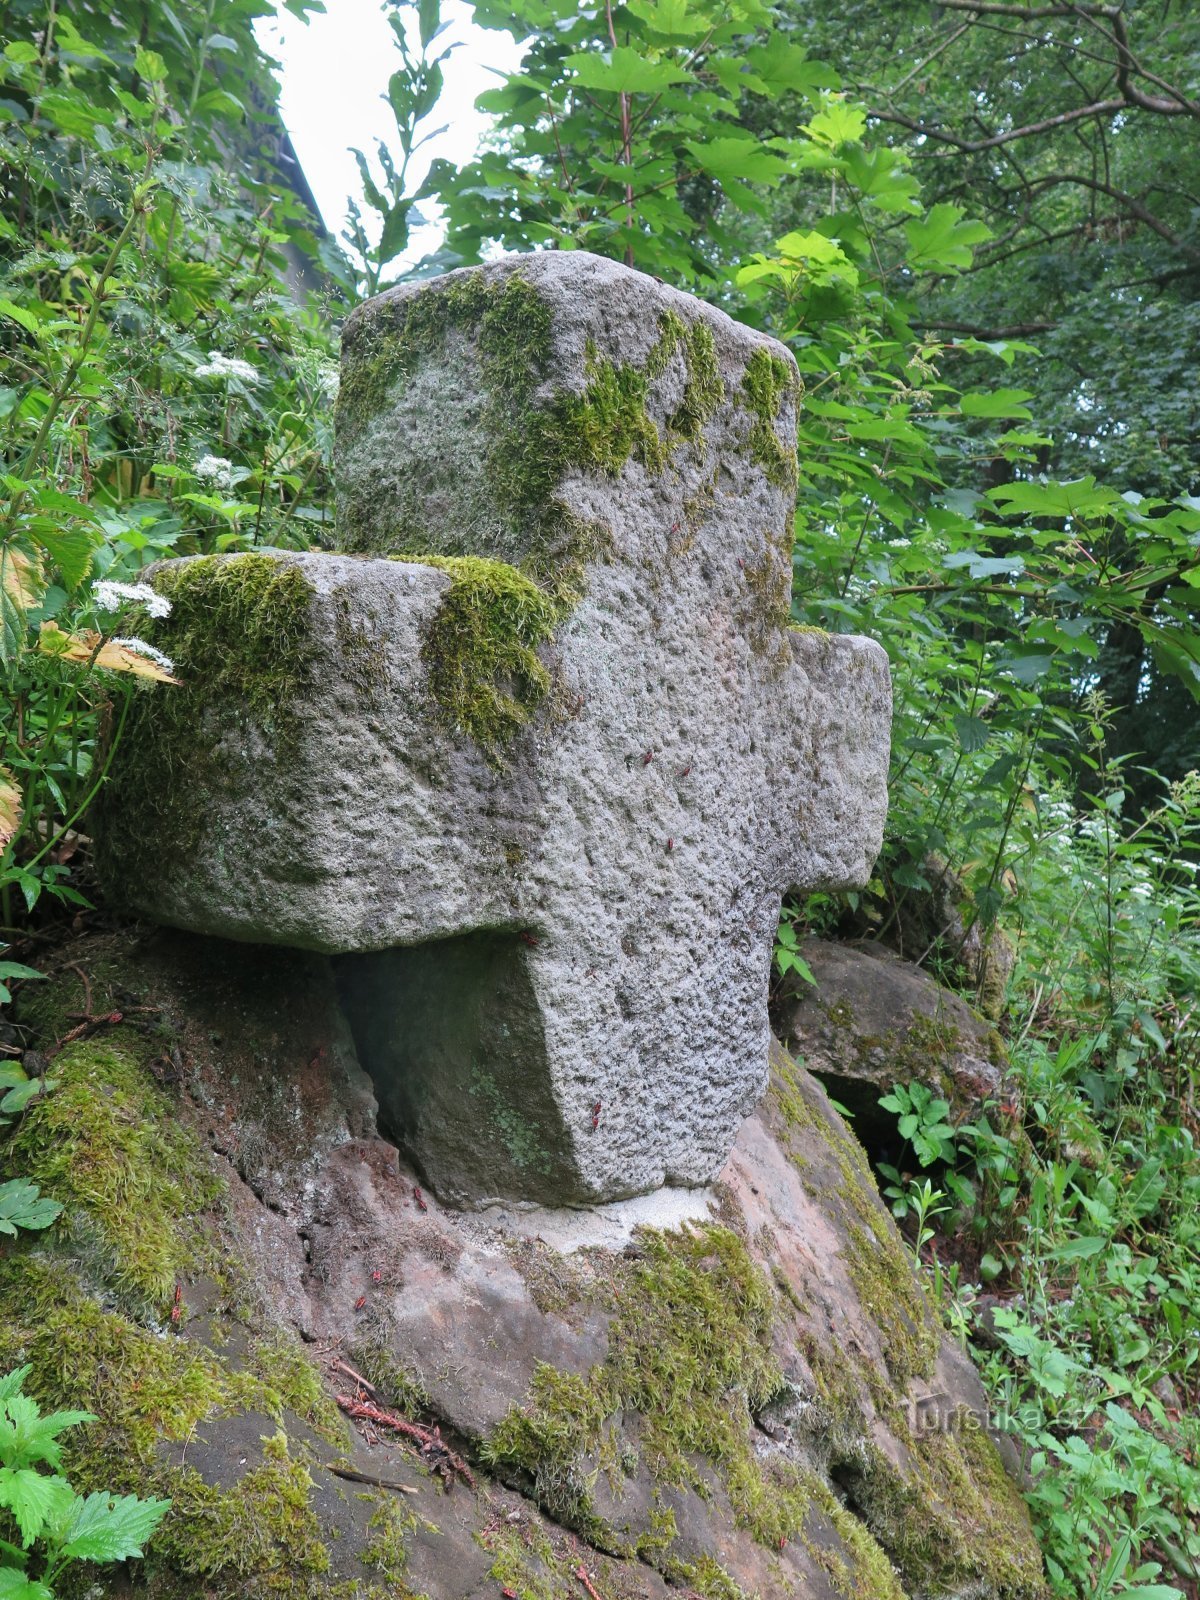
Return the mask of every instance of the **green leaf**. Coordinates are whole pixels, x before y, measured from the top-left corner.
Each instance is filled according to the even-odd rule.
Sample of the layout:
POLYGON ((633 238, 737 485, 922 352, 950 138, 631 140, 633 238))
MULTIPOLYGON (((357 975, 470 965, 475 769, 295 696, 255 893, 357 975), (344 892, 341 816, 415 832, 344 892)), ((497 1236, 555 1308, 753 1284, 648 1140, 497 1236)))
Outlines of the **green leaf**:
POLYGON ((17 322, 29 332, 36 336, 39 332, 39 324, 36 317, 29 311, 6 298, 0 297, 0 315, 17 322))
POLYGON ((1008 557, 996 557, 984 556, 972 550, 947 553, 943 558, 943 566, 948 569, 956 569, 966 566, 973 580, 1003 575, 1020 575, 1026 571, 1025 560, 1019 555, 1008 557))
POLYGON ((787 40, 780 32, 773 32, 765 45, 754 46, 746 52, 745 59, 753 73, 772 90, 806 93, 822 89, 837 89, 838 76, 830 67, 809 60, 803 47, 787 40))
POLYGON ((20 963, 10 961, 0 960, 0 979, 45 979, 47 975, 20 963))
POLYGON ((20 1393, 24 1382, 32 1370, 32 1364, 28 1364, 16 1369, 0 1378, 0 1404, 6 1402, 14 1395, 20 1393))
POLYGON ((52 1591, 43 1584, 29 1579, 19 1570, 9 1567, 0 1567, 0 1600, 55 1600, 52 1591))
POLYGON ((990 731, 987 724, 977 717, 965 714, 956 714, 951 718, 961 748, 969 754, 982 749, 987 743, 990 735, 990 731))
POLYGON ((724 185, 734 182, 744 182, 771 187, 779 183, 789 170, 789 164, 778 154, 753 137, 723 137, 701 142, 688 141, 686 146, 701 169, 715 177, 724 185))
POLYGON ((683 39, 706 33, 710 25, 706 17, 691 10, 687 0, 629 0, 627 10, 642 21, 657 35, 683 39))
POLYGON ((134 59, 135 71, 146 82, 157 83, 165 80, 167 73, 166 65, 163 58, 158 52, 145 48, 138 48, 134 59))
POLYGON ((1110 1247, 1109 1238, 1098 1236, 1080 1236, 1069 1239, 1045 1252, 1050 1259, 1065 1262, 1087 1259, 1097 1255, 1110 1247))
POLYGON ((909 246, 909 265, 915 270, 938 270, 967 269, 971 264, 974 246, 992 238, 992 231, 983 222, 976 220, 964 221, 964 209, 951 203, 942 203, 933 207, 925 218, 909 220, 903 227, 909 246))
POLYGON ((6 59, 18 65, 28 65, 39 61, 39 53, 37 47, 30 41, 21 40, 11 42, 4 47, 4 55, 6 59))
POLYGON ((603 55, 591 52, 577 54, 568 58, 566 65, 574 71, 576 83, 587 89, 608 93, 643 93, 659 91, 673 84, 688 80, 691 75, 665 61, 651 62, 637 49, 627 46, 620 46, 603 55))
POLYGON ((829 96, 821 110, 801 131, 824 148, 833 149, 841 145, 861 141, 866 128, 866 113, 863 108, 829 96))
POLYGON ((960 408, 964 416, 983 418, 1006 418, 1013 417, 1032 421, 1032 413, 1024 403, 1033 397, 1032 392, 1016 389, 1001 388, 991 391, 980 391, 963 394, 960 401, 960 408))
MULTIPOLYGON (((16 1178, 0 1184, 0 1234, 14 1235, 18 1229, 41 1230, 50 1226, 57 1220, 63 1209, 60 1203, 42 1196, 38 1186, 26 1179, 16 1178)), ((38 1080, 32 1080, 32 1087, 38 1088, 38 1080)))
POLYGON ((94 553, 100 541, 92 531, 85 527, 61 527, 48 528, 33 524, 30 529, 30 536, 46 553, 59 571, 68 591, 76 589, 90 574, 94 553))
POLYGON ((142 1556, 145 1545, 170 1507, 170 1500, 143 1499, 130 1495, 115 1498, 103 1492, 95 1492, 79 1500, 60 1552, 60 1558, 97 1561, 117 1561, 142 1556))
POLYGON ((0 1505, 9 1511, 16 1522, 26 1549, 38 1538, 46 1522, 61 1512, 73 1497, 69 1483, 59 1476, 44 1474, 29 1468, 0 1467, 0 1505))
POLYGON ((31 1466, 43 1462, 57 1471, 61 1464, 61 1447, 56 1436, 68 1428, 97 1420, 93 1414, 80 1411, 62 1411, 43 1417, 35 1401, 21 1392, 8 1396, 0 1406, 0 1464, 14 1469, 31 1466))
POLYGON ((1075 517, 1089 517, 1112 511, 1122 504, 1120 495, 1114 490, 1097 485, 1095 478, 1090 475, 1076 480, 1039 483, 1021 481, 1013 482, 987 491, 988 498, 1003 506, 1008 514, 1024 513, 1058 518, 1075 517))

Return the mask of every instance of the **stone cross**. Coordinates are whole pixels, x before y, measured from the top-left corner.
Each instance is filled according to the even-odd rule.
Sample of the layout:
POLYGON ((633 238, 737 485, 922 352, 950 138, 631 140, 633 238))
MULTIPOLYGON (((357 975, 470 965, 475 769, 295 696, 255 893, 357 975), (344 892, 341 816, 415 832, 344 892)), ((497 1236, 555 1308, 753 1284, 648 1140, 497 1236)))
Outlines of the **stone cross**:
POLYGON ((575 1205, 712 1180, 767 1079, 767 986, 781 893, 862 885, 881 843, 891 710, 886 656, 873 642, 794 627, 789 620, 798 372, 785 347, 652 278, 585 253, 541 252, 387 292, 356 310, 345 329, 337 420, 338 554, 271 552, 164 563, 154 577, 175 608, 154 634, 186 685, 138 696, 99 821, 101 861, 113 893, 139 914, 196 931, 335 954, 344 1004, 388 1126, 439 1195, 463 1204, 501 1197, 575 1205))

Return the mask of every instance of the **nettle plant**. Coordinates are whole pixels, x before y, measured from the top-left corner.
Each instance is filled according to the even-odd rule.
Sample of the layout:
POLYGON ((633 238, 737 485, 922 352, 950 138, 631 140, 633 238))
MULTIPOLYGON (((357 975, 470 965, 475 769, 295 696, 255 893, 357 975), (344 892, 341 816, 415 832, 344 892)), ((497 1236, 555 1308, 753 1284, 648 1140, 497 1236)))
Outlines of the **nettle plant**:
MULTIPOLYGON (((311 217, 281 174, 275 80, 253 34, 254 15, 271 7, 226 0, 149 3, 132 27, 120 9, 85 0, 66 8, 38 0, 10 0, 0 63, 0 434, 0 683, 0 890, 4 925, 11 932, 44 893, 71 903, 85 809, 105 777, 99 751, 112 748, 134 689, 168 691, 171 665, 137 639, 138 618, 155 603, 139 580, 144 565, 164 555, 307 543, 326 528, 334 366, 327 306, 299 303, 284 278, 323 256, 311 217)), ((324 263, 346 279, 346 270, 326 247, 324 263)))
POLYGON ((55 1584, 71 1564, 80 1561, 108 1563, 142 1556, 144 1546, 170 1507, 170 1501, 96 1492, 81 1497, 61 1473, 61 1433, 97 1420, 91 1413, 75 1410, 42 1415, 37 1403, 22 1391, 32 1367, 24 1366, 0 1378, 0 1512, 10 1519, 18 1542, 0 1536, 0 1597, 4 1600, 54 1600, 55 1584))

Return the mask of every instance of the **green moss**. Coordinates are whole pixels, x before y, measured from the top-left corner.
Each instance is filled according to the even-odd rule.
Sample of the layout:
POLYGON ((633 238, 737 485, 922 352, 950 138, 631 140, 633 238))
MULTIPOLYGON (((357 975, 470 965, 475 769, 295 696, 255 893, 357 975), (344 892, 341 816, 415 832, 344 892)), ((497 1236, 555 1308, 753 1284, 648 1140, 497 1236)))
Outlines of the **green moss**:
POLYGON ((137 876, 143 837, 153 837, 155 853, 191 854, 198 844, 217 795, 240 790, 244 757, 229 753, 237 741, 216 741, 215 728, 253 728, 266 740, 276 758, 285 757, 298 729, 293 707, 312 667, 311 588, 299 566, 266 554, 206 557, 158 570, 154 586, 173 603, 170 617, 153 625, 153 638, 171 655, 182 684, 135 695, 124 730, 119 760, 100 798, 103 850, 110 883, 137 876))
POLYGON ((339 586, 332 593, 335 634, 340 654, 339 667, 341 676, 356 689, 364 700, 375 701, 382 695, 389 681, 387 649, 379 634, 371 632, 355 615, 351 607, 350 594, 346 586, 339 586))
POLYGON ((69 1238, 95 1280, 116 1288, 137 1310, 163 1310, 177 1281, 194 1267, 203 1242, 195 1220, 224 1190, 210 1163, 175 1120, 167 1100, 133 1050, 121 1048, 119 1038, 112 1033, 103 1043, 96 1040, 68 1045, 54 1060, 55 1091, 34 1103, 21 1122, 5 1156, 4 1168, 29 1177, 66 1208, 59 1237, 69 1238))
POLYGON ((387 1592, 395 1600, 413 1600, 414 1592, 405 1580, 409 1557, 408 1541, 418 1525, 418 1518, 397 1502, 394 1496, 382 1494, 368 1498, 375 1508, 368 1525, 371 1538, 362 1556, 364 1564, 377 1569, 387 1584, 387 1592))
POLYGON ((694 1561, 686 1562, 676 1558, 667 1563, 664 1574, 674 1585, 683 1585, 706 1600, 748 1600, 745 1592, 713 1557, 705 1555, 694 1561))
MULTIPOLYGON (((227 1285, 247 1285, 249 1276, 221 1242, 221 1185, 208 1153, 148 1067, 164 1041, 125 1025, 98 1039, 67 1046, 54 1060, 57 1088, 29 1110, 0 1156, 0 1180, 23 1171, 64 1202, 67 1210, 55 1228, 15 1241, 0 1261, 0 1371, 29 1362, 28 1391, 47 1409, 84 1409, 99 1420, 66 1436, 66 1470, 78 1489, 160 1495, 173 1501, 145 1567, 155 1595, 193 1599, 203 1580, 216 1579, 221 1592, 295 1600, 335 1594, 326 1577, 329 1561, 311 1502, 311 1445, 288 1438, 285 1430, 299 1419, 306 1441, 316 1435, 337 1450, 347 1442, 346 1425, 326 1393, 321 1377, 292 1335, 270 1327, 259 1303, 226 1313, 230 1355, 199 1339, 188 1317, 188 1302, 219 1303, 227 1285), (227 1487, 216 1487, 186 1461, 196 1436, 220 1441, 222 1428, 247 1415, 267 1420, 276 1433, 264 1444, 262 1461, 227 1487), (167 1318, 176 1284, 181 1284, 183 1317, 175 1328, 167 1318)), ((64 973, 39 1000, 38 1014, 55 1037, 76 1003, 77 979, 64 973)), ((108 1003, 99 974, 93 969, 93 1005, 108 1003)))
POLYGON ((822 1480, 814 1479, 812 1486, 814 1505, 833 1528, 850 1558, 849 1563, 813 1538, 805 1539, 806 1548, 814 1560, 828 1575, 835 1589, 848 1600, 908 1600, 889 1557, 865 1526, 841 1504, 822 1480))
POLYGON ((991 1442, 980 1428, 960 1432, 933 1432, 913 1441, 911 1471, 905 1475, 877 1447, 865 1446, 855 1469, 842 1475, 853 1504, 876 1541, 887 1550, 910 1590, 942 1594, 973 1582, 1003 1597, 1044 1595, 1039 1551, 1030 1535, 1028 1514, 1016 1485, 1008 1477, 991 1442))
POLYGON ((578 1556, 572 1564, 565 1550, 561 1555, 555 1548, 546 1530, 532 1519, 524 1518, 517 1523, 502 1525, 496 1518, 478 1538, 493 1559, 488 1577, 506 1591, 512 1591, 522 1600, 561 1600, 564 1595, 582 1593, 573 1569, 578 1563, 578 1556))
POLYGON ((457 731, 467 734, 485 751, 496 752, 529 720, 550 687, 550 676, 535 650, 548 639, 567 608, 562 599, 547 592, 512 565, 480 557, 435 557, 423 557, 424 562, 449 572, 451 584, 425 636, 422 651, 431 692, 443 719, 457 731))
POLYGON ((396 1361, 391 1340, 393 1324, 386 1322, 362 1337, 349 1347, 347 1354, 350 1363, 374 1388, 380 1404, 409 1418, 416 1418, 425 1413, 429 1406, 428 1390, 419 1375, 396 1361))
MULTIPOLYGON (((780 1050, 774 1054, 771 1094, 786 1124, 816 1135, 828 1156, 832 1179, 828 1190, 839 1203, 847 1239, 847 1271, 865 1311, 880 1331, 888 1376, 902 1390, 914 1379, 932 1375, 940 1342, 940 1332, 923 1297, 900 1236, 880 1203, 865 1151, 844 1124, 826 1115, 816 1099, 817 1090, 801 1081, 789 1059, 780 1050)), ((885 1412, 895 1409, 897 1399, 870 1364, 864 1365, 860 1374, 878 1409, 885 1412)), ((801 1167, 807 1187, 823 1188, 823 1181, 807 1160, 801 1167)))
POLYGON ((785 398, 796 389, 796 377, 792 368, 780 357, 762 348, 756 350, 747 365, 742 382, 742 395, 753 417, 748 442, 754 458, 763 468, 769 481, 777 487, 794 491, 797 480, 797 462, 794 448, 786 446, 780 440, 777 423, 785 398))
MULTIPOLYGON (((601 1546, 615 1537, 596 1517, 590 1491, 596 1472, 617 1473, 621 1468, 610 1428, 613 1418, 637 1414, 640 1453, 655 1483, 709 1492, 700 1462, 714 1469, 728 1494, 737 1522, 771 1550, 800 1533, 810 1509, 810 1484, 799 1470, 781 1459, 765 1465, 750 1447, 754 1418, 786 1385, 773 1350, 775 1296, 738 1236, 727 1228, 712 1225, 673 1233, 639 1232, 637 1260, 620 1259, 603 1305, 610 1315, 606 1361, 583 1377, 539 1366, 525 1406, 511 1411, 490 1436, 485 1452, 496 1469, 525 1483, 550 1513, 601 1546)), ((666 1541, 659 1540, 641 1551, 664 1571, 673 1571, 666 1541)))

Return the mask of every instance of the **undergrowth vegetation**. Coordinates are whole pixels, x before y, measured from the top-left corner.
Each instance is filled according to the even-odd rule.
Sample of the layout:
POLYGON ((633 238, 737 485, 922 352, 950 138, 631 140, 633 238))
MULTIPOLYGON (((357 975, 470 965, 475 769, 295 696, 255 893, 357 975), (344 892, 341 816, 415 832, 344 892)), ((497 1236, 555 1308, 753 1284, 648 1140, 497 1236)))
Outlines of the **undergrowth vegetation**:
MULTIPOLYGON (((477 263, 495 249, 589 248, 699 294, 789 344, 801 372, 799 459, 764 424, 756 441, 772 479, 797 485, 792 620, 879 638, 892 659, 896 704, 889 832, 875 878, 861 894, 788 905, 778 963, 804 979, 803 934, 830 930, 885 938, 971 993, 999 1020, 1011 1061, 1010 1098, 994 1113, 954 1128, 942 1103, 902 1081, 888 1100, 905 1121, 906 1157, 880 1178, 953 1328, 975 1348, 998 1420, 1025 1449, 1032 1504, 1055 1593, 1167 1600, 1200 1594, 1200 1166, 1195 1085, 1200 1046, 1200 783, 1176 737, 1166 778, 1142 762, 1130 726, 1195 717, 1199 689, 1200 489, 1185 443, 1124 417, 1087 436, 1104 376, 1086 365, 1052 409, 1075 418, 1066 441, 1046 432, 1037 386, 1037 329, 946 319, 941 296, 972 297, 972 273, 1008 260, 996 175, 967 163, 979 150, 858 89, 861 74, 808 57, 808 12, 789 0, 639 0, 595 10, 568 0, 473 0, 475 20, 526 41, 522 67, 480 99, 497 123, 484 151, 460 169, 435 161, 418 195, 408 167, 440 92, 446 50, 437 0, 388 7, 400 52, 388 88, 403 158, 360 163, 377 242, 354 210, 345 255, 325 234, 287 173, 272 73, 251 26, 267 0, 151 0, 141 6, 6 0, 0 75, 0 446, 0 925, 0 983, 36 983, 38 951, 91 911, 89 815, 120 739, 187 725, 202 760, 190 678, 210 670, 249 713, 280 713, 280 673, 300 672, 296 592, 263 596, 258 549, 330 545, 336 323, 361 295, 389 286, 422 196, 441 207, 446 244, 419 272, 477 263), (240 647, 216 664, 197 659, 192 620, 217 606, 240 647), (146 566, 164 556, 228 554, 245 562, 181 577, 144 583, 146 566), (164 719, 146 696, 176 697, 164 719)), ((1195 212, 1168 225, 1099 170, 1153 146, 1139 115, 1195 121, 1196 103, 1166 80, 1196 38, 1178 21, 1133 57, 1114 19, 1146 8, 1051 4, 1041 10, 1060 79, 1058 21, 1084 16, 1096 37, 1075 63, 1087 72, 1115 39, 1121 107, 1071 119, 1107 141, 1086 176, 1026 176, 1030 195, 1071 183, 1067 232, 1122 284, 1109 313, 1146 322, 1164 292, 1183 297, 1198 276, 1195 212)), ((130 1297, 160 1297, 171 1281, 169 1232, 146 1194, 116 1195, 121 1215, 97 1214, 78 1167, 103 1177, 138 1138, 155 1138, 164 1182, 188 1185, 171 1140, 123 1121, 117 1081, 106 1124, 83 1128, 72 1115, 79 1075, 27 1073, 9 1034, 1 1035, 0 1131, 25 1170, 0 1187, 0 1231, 60 1229, 84 1250, 121 1249, 130 1297)), ((396 548, 439 552, 452 583, 427 655, 441 713, 463 737, 487 744, 535 714, 547 686, 539 650, 570 606, 596 529, 540 529, 568 570, 504 567, 404 527, 396 548)), ((590 390, 531 431, 524 404, 550 367, 515 366, 485 305, 473 307, 504 447, 492 463, 502 516, 562 460, 569 422, 598 472, 664 447, 645 417, 645 377, 595 363, 590 390)), ((711 355, 681 327, 664 327, 664 350, 686 341, 689 381, 666 443, 685 448, 720 397, 711 355)), ((652 1410, 662 1378, 649 1340, 608 1381, 623 1401, 652 1410)), ((766 357, 746 377, 754 414, 773 418, 788 370, 766 357)), ((423 330, 405 325, 358 381, 387 386, 397 359, 419 359, 423 330)), ((496 1447, 553 1464, 554 1439, 513 1436, 496 1447)), ((954 36, 925 65, 952 105, 954 36)), ((1195 378, 1173 367, 1171 425, 1185 433, 1179 396, 1195 378)), ((161 768, 149 805, 193 775, 161 768)), ((983 8, 1023 26, 1035 13, 1018 4, 983 8)), ((1109 359, 1132 366, 1118 331, 1109 359)), ((848 26, 844 49, 874 49, 848 26)))

